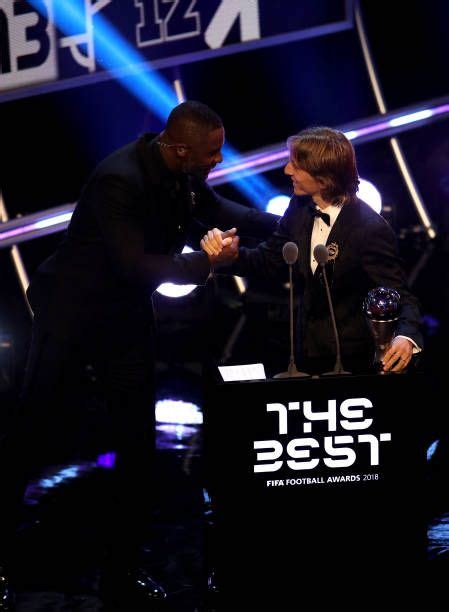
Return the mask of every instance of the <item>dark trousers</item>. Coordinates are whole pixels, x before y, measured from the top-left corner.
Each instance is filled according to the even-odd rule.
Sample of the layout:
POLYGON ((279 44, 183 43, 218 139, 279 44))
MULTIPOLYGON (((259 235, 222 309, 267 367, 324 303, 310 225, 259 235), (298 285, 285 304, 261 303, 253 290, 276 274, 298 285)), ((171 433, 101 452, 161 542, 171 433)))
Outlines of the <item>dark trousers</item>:
MULTIPOLYGON (((111 544, 110 554, 120 562, 133 564, 138 554, 141 540, 149 534, 154 497, 154 369, 152 328, 150 324, 139 324, 136 320, 134 328, 101 324, 75 341, 60 340, 42 329, 35 323, 21 399, 11 432, 0 447, 0 466, 3 481, 2 500, 0 511, 0 559, 11 560, 14 556, 14 533, 27 482, 46 465, 53 465, 56 459, 67 453, 67 442, 71 433, 67 428, 80 421, 74 418, 77 411, 85 415, 87 407, 105 407, 110 427, 110 450, 116 452, 116 462, 110 482, 108 511, 103 528, 111 544)), ((79 457, 83 457, 86 449, 69 449, 79 457)))

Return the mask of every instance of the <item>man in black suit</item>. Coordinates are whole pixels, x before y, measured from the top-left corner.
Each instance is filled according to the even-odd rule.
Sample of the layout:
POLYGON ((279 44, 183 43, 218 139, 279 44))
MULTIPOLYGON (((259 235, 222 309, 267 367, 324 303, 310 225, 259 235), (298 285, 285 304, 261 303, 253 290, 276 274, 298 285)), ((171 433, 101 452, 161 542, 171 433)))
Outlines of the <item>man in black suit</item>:
POLYGON ((208 232, 201 242, 202 247, 212 258, 221 256, 225 251, 231 251, 239 258, 231 267, 232 272, 245 276, 256 275, 262 278, 278 278, 288 270, 282 255, 282 248, 287 241, 294 241, 298 245, 299 257, 294 267, 295 283, 299 292, 298 342, 301 368, 313 374, 331 370, 335 359, 336 348, 321 270, 313 255, 316 244, 327 245, 330 256, 326 266, 341 345, 342 361, 346 368, 354 372, 367 371, 373 363, 374 349, 373 340, 363 314, 363 303, 370 289, 380 286, 396 289, 401 295, 400 312, 394 339, 383 357, 383 371, 402 372, 409 364, 413 355, 421 350, 420 317, 417 301, 407 288, 393 232, 387 221, 356 196, 359 181, 354 150, 351 144, 342 132, 327 127, 318 127, 305 130, 287 140, 291 157, 284 171, 292 179, 294 195, 274 234, 255 249, 238 248, 237 235, 223 249, 221 232, 215 229, 208 232))
MULTIPOLYGON (((147 134, 113 153, 99 164, 85 186, 74 212, 65 238, 58 250, 39 267, 29 287, 28 297, 35 316, 23 395, 24 410, 16 433, 3 450, 9 482, 4 486, 0 525, 7 528, 17 507, 12 502, 23 494, 32 456, 38 463, 43 454, 41 431, 52 431, 54 417, 64 411, 64 403, 78 400, 93 378, 107 400, 117 454, 115 493, 118 498, 117 510, 109 519, 115 534, 110 585, 116 588, 123 584, 138 585, 146 597, 164 598, 164 591, 139 569, 140 542, 151 520, 154 437, 154 319, 150 296, 163 281, 204 284, 211 270, 210 259, 203 251, 181 254, 184 244, 199 245, 199 238, 213 225, 238 226, 242 233, 261 239, 273 232, 276 222, 275 216, 223 199, 205 183, 208 174, 222 159, 221 149, 224 141, 223 123, 217 114, 201 103, 190 101, 178 105, 171 113, 161 134, 147 134)), ((227 261, 234 256, 224 253, 221 258, 227 261)), ((232 230, 223 242, 231 241, 232 230)))

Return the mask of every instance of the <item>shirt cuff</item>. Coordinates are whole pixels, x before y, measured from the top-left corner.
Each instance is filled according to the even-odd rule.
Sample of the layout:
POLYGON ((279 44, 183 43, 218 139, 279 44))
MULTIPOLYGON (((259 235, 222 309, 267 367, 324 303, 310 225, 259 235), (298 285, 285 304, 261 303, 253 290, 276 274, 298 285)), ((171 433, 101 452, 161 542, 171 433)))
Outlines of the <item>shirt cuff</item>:
POLYGON ((422 348, 418 346, 414 340, 407 336, 403 335, 398 335, 394 337, 403 338, 404 338, 410 341, 413 345, 413 354, 416 354, 422 351, 422 348))

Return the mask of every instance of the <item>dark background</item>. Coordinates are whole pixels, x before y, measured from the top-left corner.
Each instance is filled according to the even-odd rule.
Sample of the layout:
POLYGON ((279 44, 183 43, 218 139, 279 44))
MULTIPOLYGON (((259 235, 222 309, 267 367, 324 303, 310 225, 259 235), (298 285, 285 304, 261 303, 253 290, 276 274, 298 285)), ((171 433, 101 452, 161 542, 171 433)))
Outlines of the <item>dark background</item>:
MULTIPOLYGON (((187 98, 203 100, 223 117, 228 142, 241 153, 282 141, 309 124, 337 126, 378 115, 356 29, 317 38, 206 60, 161 72, 169 81, 181 77, 187 98)), ((96 163, 108 153, 146 131, 159 130, 162 122, 119 83, 113 80, 0 104, 2 162, 0 172, 0 185, 10 218, 77 200, 81 187, 96 163)), ((411 275, 412 289, 421 301, 425 324, 426 350, 423 356, 423 366, 443 374, 442 350, 446 346, 448 302, 449 150, 449 125, 446 119, 400 133, 399 139, 419 189, 439 235, 431 245, 419 225, 418 217, 398 170, 387 138, 355 146, 361 176, 374 182, 383 195, 384 213, 396 232, 407 272, 411 275)), ((218 278, 215 284, 178 300, 156 297, 160 323, 160 359, 162 363, 189 364, 200 362, 206 352, 219 359, 240 316, 248 316, 234 349, 231 361, 264 361, 275 368, 284 361, 287 335, 286 296, 283 287, 264 288, 253 286, 242 301, 231 280, 218 278)), ((392 111, 448 95, 449 5, 445 0, 426 2, 363 1, 361 5, 366 28, 388 109, 392 111)), ((30 321, 7 249, 0 250, 0 334, 13 340, 15 381, 20 382, 30 331, 30 321)), ((29 276, 60 240, 60 233, 19 245, 29 276)), ((281 193, 290 194, 289 183, 281 167, 264 175, 281 193)), ((251 206, 262 205, 245 199, 231 183, 217 188, 220 193, 251 206)))
MULTIPOLYGON (((434 521, 429 528, 429 547, 437 561, 434 575, 447 574, 447 482, 449 449, 446 370, 449 330, 449 122, 447 118, 401 132, 398 138, 438 235, 433 242, 427 238, 399 172, 387 138, 355 145, 360 175, 374 183, 383 195, 383 215, 392 223, 413 291, 421 302, 425 343, 420 367, 430 374, 420 388, 423 399, 410 405, 406 397, 394 396, 395 420, 403 433, 415 427, 425 443, 441 440, 431 462, 428 496, 417 490, 421 475, 408 463, 404 473, 409 474, 411 499, 407 495, 393 510, 391 543, 384 552, 399 565, 405 561, 401 543, 411 535, 410 522, 421 515, 415 511, 420 504, 434 521)), ((207 103, 223 117, 228 142, 241 153, 285 141, 288 136, 313 123, 338 127, 378 116, 356 29, 325 36, 216 58, 160 71, 168 82, 180 77, 187 97, 207 103)), ((30 483, 25 500, 18 555, 23 565, 19 583, 26 609, 49 609, 55 600, 62 602, 51 610, 68 609, 66 602, 78 600, 74 609, 84 609, 77 594, 99 594, 92 586, 103 555, 104 519, 110 512, 109 471, 98 467, 97 454, 113 450, 105 407, 93 401, 80 407, 75 399, 61 407, 60 417, 40 444, 55 453, 43 479, 30 483)), ((10 218, 76 201, 87 176, 104 156, 147 131, 159 131, 162 121, 117 81, 99 83, 0 103, 0 187, 10 218)), ((269 375, 286 369, 288 362, 288 291, 281 285, 248 284, 248 291, 241 297, 232 278, 220 277, 179 300, 155 294, 158 322, 157 396, 193 402, 202 408, 204 371, 217 373, 212 364, 220 359, 230 363, 263 362, 269 375)), ((150 573, 169 590, 170 611, 197 609, 198 589, 204 580, 202 557, 210 564, 211 545, 204 551, 204 516, 210 526, 210 509, 203 499, 205 485, 201 428, 157 425, 156 539, 151 545, 150 573)), ((388 111, 413 108, 449 95, 449 0, 360 0, 362 13, 388 111)), ((17 397, 23 374, 32 325, 8 249, 0 249, 0 443, 13 414, 19 412, 17 397)), ((62 234, 55 234, 19 244, 29 277, 60 241, 62 234)), ((226 405, 229 414, 218 442, 229 445, 241 435, 243 398, 235 405, 226 405)), ((280 167, 264 175, 279 193, 290 194, 291 184, 280 167)), ((333 0, 290 0, 298 12, 311 5, 316 13, 342 2, 333 0)), ((219 192, 249 206, 266 205, 244 197, 233 183, 217 186, 219 192)), ((279 21, 287 0, 259 0, 272 6, 279 21)), ((132 4, 134 0, 113 0, 113 11, 132 4)), ((226 546, 241 557, 242 546, 233 547, 226 529, 226 546)), ((398 378, 378 377, 378 382, 400 382, 398 378)), ((239 574, 239 593, 246 579, 239 574)), ((33 457, 36 475, 41 467, 33 457)))

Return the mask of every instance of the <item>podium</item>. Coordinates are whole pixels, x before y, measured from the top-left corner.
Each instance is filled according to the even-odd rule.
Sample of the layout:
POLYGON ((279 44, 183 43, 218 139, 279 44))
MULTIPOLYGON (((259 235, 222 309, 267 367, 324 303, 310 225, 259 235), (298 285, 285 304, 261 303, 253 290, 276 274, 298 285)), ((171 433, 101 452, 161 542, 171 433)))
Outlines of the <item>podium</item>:
POLYGON ((215 567, 226 610, 239 609, 235 602, 244 594, 247 609, 299 610, 305 597, 317 605, 340 604, 346 609, 362 609, 368 604, 412 601, 424 583, 426 548, 426 524, 422 509, 425 484, 426 441, 424 434, 425 405, 423 376, 419 374, 348 376, 221 383, 218 373, 208 378, 204 406, 204 450, 207 486, 212 501, 213 525, 208 538, 210 564, 215 567))

